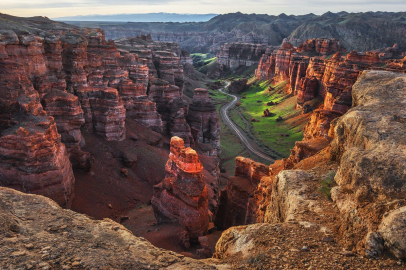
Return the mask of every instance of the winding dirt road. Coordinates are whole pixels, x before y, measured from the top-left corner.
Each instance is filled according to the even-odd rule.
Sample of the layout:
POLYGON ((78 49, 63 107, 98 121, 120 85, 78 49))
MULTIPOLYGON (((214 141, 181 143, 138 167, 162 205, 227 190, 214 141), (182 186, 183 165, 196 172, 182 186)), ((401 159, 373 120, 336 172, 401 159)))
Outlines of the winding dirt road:
POLYGON ((231 94, 225 92, 225 89, 230 85, 229 81, 226 86, 223 88, 218 90, 221 92, 233 98, 233 100, 227 104, 222 106, 220 110, 220 115, 223 120, 227 126, 233 130, 234 132, 239 138, 244 146, 251 152, 261 158, 269 161, 274 162, 275 160, 266 154, 259 151, 253 144, 249 139, 247 135, 237 127, 235 123, 229 118, 228 113, 230 109, 234 107, 239 100, 238 96, 231 94))

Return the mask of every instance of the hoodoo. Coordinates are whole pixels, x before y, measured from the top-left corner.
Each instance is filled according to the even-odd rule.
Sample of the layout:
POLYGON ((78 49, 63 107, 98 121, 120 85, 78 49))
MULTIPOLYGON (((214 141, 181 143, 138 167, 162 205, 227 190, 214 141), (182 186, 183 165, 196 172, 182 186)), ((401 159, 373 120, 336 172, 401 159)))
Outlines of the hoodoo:
POLYGON ((209 225, 208 194, 207 187, 202 175, 203 167, 195 150, 189 148, 185 148, 183 139, 177 137, 172 137, 171 142, 169 159, 165 167, 166 173, 166 178, 159 184, 154 187, 154 194, 151 201, 156 218, 159 223, 172 222, 178 223, 184 227, 186 234, 186 238, 195 239, 205 234, 209 225))

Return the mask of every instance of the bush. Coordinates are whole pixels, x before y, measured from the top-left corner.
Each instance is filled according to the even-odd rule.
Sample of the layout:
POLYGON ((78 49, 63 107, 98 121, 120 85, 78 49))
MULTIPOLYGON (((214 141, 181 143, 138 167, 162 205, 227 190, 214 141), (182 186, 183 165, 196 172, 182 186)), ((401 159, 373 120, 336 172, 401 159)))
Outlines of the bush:
POLYGON ((322 193, 329 199, 331 200, 331 188, 336 184, 334 179, 336 174, 336 171, 331 171, 325 176, 321 183, 321 186, 319 190, 322 193))

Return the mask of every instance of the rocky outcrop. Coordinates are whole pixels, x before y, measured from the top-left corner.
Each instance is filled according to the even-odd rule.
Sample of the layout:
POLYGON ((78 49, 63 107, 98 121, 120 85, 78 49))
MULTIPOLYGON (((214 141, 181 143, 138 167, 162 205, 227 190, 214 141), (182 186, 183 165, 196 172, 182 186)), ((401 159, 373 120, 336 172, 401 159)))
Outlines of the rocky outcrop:
POLYGON ((154 101, 157 105, 158 111, 162 116, 164 131, 170 134, 170 136, 177 136, 182 138, 185 142, 186 147, 194 144, 190 128, 185 118, 188 111, 188 105, 185 100, 182 99, 180 90, 177 86, 169 84, 169 82, 160 79, 152 78, 150 81, 150 86, 148 95, 150 100, 154 101))
MULTIPOLYGON (((49 28, 49 20, 42 18, 33 21, 9 16, 10 21, 18 20, 20 25, 26 25, 26 31, 15 30, 0 30, 0 67, 1 79, 0 102, 1 140, 5 140, 2 146, 2 159, 10 161, 3 163, 2 185, 11 186, 29 192, 42 194, 54 199, 62 205, 68 205, 73 195, 74 178, 72 172, 72 165, 84 170, 90 169, 92 159, 88 153, 81 150, 85 143, 81 134, 82 124, 89 131, 94 132, 110 140, 122 140, 125 135, 126 107, 128 116, 158 131, 163 131, 162 120, 156 109, 156 104, 148 99, 147 92, 149 78, 147 62, 136 55, 126 52, 120 53, 113 42, 105 40, 104 32, 99 29, 82 29, 54 22, 49 28), (7 144, 11 137, 15 142, 7 144), (31 118, 32 123, 25 123, 31 118)), ((14 25, 11 21, 8 25, 13 29, 14 25)))
POLYGON ((232 81, 228 87, 228 91, 231 93, 235 93, 238 94, 248 89, 248 85, 247 84, 248 80, 246 79, 241 79, 233 81, 232 81))
POLYGON ((172 222, 178 223, 183 226, 186 232, 186 238, 195 239, 205 234, 208 228, 210 219, 208 207, 208 194, 207 187, 202 175, 203 167, 196 152, 190 148, 185 148, 183 139, 177 137, 172 137, 171 141, 170 156, 165 168, 166 172, 166 177, 161 184, 154 186, 154 194, 151 201, 156 218, 159 223, 172 222))
POLYGON ((56 203, 49 199, 41 196, 24 194, 14 190, 0 187, 0 235, 1 239, 0 251, 2 255, 1 266, 9 268, 40 268, 57 269, 82 267, 87 268, 102 268, 107 265, 112 268, 145 269, 231 269, 231 267, 218 260, 211 259, 207 260, 194 260, 176 253, 157 248, 143 238, 136 237, 123 226, 109 219, 97 220, 92 219, 85 215, 79 214, 69 210, 63 210, 56 203))
POLYGON ((289 42, 284 42, 281 47, 276 53, 275 66, 275 81, 278 82, 285 81, 289 79, 290 78, 289 74, 290 66, 290 59, 295 50, 292 44, 288 43, 289 42))
POLYGON ((215 107, 212 102, 207 89, 197 88, 194 91, 193 101, 190 105, 187 117, 187 121, 190 126, 195 144, 203 153, 209 156, 217 156, 221 153, 220 138, 220 121, 215 107))
POLYGON ((74 184, 75 180, 68 154, 64 145, 61 141, 61 137, 58 133, 53 117, 45 116, 26 115, 19 118, 18 123, 3 131, 0 138, 0 185, 13 188, 24 192, 38 194, 51 198, 59 204, 63 206, 69 206, 74 194, 74 184))
POLYGON ((297 52, 302 53, 317 53, 323 55, 331 55, 336 53, 337 52, 344 53, 346 52, 346 48, 342 45, 338 39, 333 39, 318 38, 316 39, 309 39, 304 42, 297 47, 297 52))
POLYGON ((73 165, 83 169, 89 169, 91 165, 90 154, 81 150, 80 146, 84 146, 84 140, 80 128, 85 123, 84 114, 77 96, 64 92, 56 90, 47 94, 42 98, 41 102, 47 114, 53 117, 57 126, 58 133, 61 135, 61 140, 67 148, 70 158, 70 160, 73 165))
POLYGON ((54 119, 46 114, 41 105, 38 92, 34 88, 21 64, 0 59, 0 101, 1 105, 0 114, 1 121, 0 134, 0 185, 14 188, 22 191, 45 195, 53 199, 62 205, 69 205, 73 195, 73 187, 75 180, 68 154, 59 134, 54 119))
POLYGON ((255 76, 260 79, 263 80, 269 80, 273 78, 275 73, 275 68, 276 54, 272 53, 271 51, 267 51, 261 58, 258 67, 259 68, 255 70, 255 76))
MULTIPOLYGON (((389 249, 399 258, 404 258, 406 249, 398 241, 402 240, 395 235, 403 232, 404 226, 399 227, 396 220, 403 215, 404 196, 405 192, 404 178, 406 157, 403 152, 405 142, 403 137, 405 118, 403 110, 404 97, 406 89, 406 76, 402 74, 376 71, 363 72, 360 79, 353 87, 353 99, 354 107, 336 122, 334 126, 334 138, 331 151, 333 159, 341 163, 335 179, 338 185, 332 191, 332 198, 339 208, 345 222, 342 229, 353 233, 359 232, 358 238, 352 239, 353 245, 360 249, 364 246, 363 238, 367 232, 377 232, 389 249), (368 215, 369 209, 376 209, 373 215, 368 215), (390 227, 395 230, 392 234, 387 232, 390 227)), ((375 254, 381 253, 370 245, 365 248, 375 254)))
MULTIPOLYGON (((322 232, 321 242, 338 242, 338 250, 346 249, 343 254, 354 256, 358 253, 364 256, 373 257, 385 256, 385 250, 389 251, 398 259, 403 259, 406 253, 404 242, 405 195, 404 174, 405 161, 403 136, 405 120, 403 107, 406 84, 406 75, 402 74, 382 71, 364 71, 352 90, 354 107, 341 117, 339 112, 335 115, 330 115, 331 111, 316 111, 315 115, 320 115, 312 120, 306 128, 311 130, 318 129, 318 134, 308 132, 310 141, 322 137, 334 138, 332 143, 311 157, 306 157, 292 165, 295 170, 284 170, 283 162, 279 161, 269 167, 269 173, 264 173, 251 198, 242 202, 249 205, 253 222, 266 222, 279 227, 278 232, 283 235, 285 226, 292 226, 288 231, 294 234, 283 239, 306 239, 301 236, 311 230, 322 232), (334 128, 329 130, 326 124, 317 119, 328 119, 329 117, 337 119, 331 121, 334 128), (332 202, 323 196, 330 196, 330 187, 332 202), (326 183, 331 186, 326 190, 326 183)), ((243 255, 248 257, 254 252, 258 252, 255 234, 268 235, 272 230, 268 227, 265 234, 261 227, 266 225, 257 224, 252 226, 234 227, 224 232, 216 247, 216 258, 226 258, 243 255)), ((242 159, 237 167, 245 175, 248 167, 242 159)), ((248 196, 239 194, 226 197, 241 201, 248 196)), ((219 211, 224 209, 222 205, 224 198, 222 193, 220 200, 219 211)), ((233 211, 240 213, 240 207, 234 206, 233 211)), ((218 217, 229 214, 220 211, 218 217)), ((233 218, 229 216, 222 221, 229 221, 233 218)), ((313 231, 312 238, 316 237, 317 233, 313 231)), ((228 184, 227 191, 233 190, 228 184)), ((246 225, 251 221, 244 220, 246 225)))
POLYGON ((256 222, 254 214, 254 206, 252 200, 253 195, 257 185, 262 177, 269 175, 269 168, 265 165, 253 161, 253 160, 241 157, 235 158, 236 164, 235 176, 230 178, 227 183, 227 186, 221 191, 220 196, 218 209, 216 214, 215 223, 219 228, 224 229, 234 226, 249 224, 256 222))
POLYGON ((223 65, 229 69, 234 70, 241 66, 249 67, 259 63, 260 58, 264 54, 266 50, 266 46, 262 44, 238 43, 225 43, 220 47, 220 51, 217 54, 216 62, 221 65, 223 65))
POLYGON ((85 127, 89 130, 93 130, 98 134, 104 137, 108 140, 121 140, 125 138, 125 109, 116 89, 107 87, 83 87, 78 88, 77 93, 83 109, 86 122, 85 127))
POLYGON ((126 110, 126 116, 134 119, 155 131, 161 133, 163 132, 163 125, 161 115, 157 112, 156 103, 149 100, 147 93, 148 80, 146 85, 140 83, 137 78, 135 83, 131 80, 127 79, 120 82, 118 86, 118 91, 122 101, 126 110))
POLYGON ((118 47, 122 50, 126 50, 131 53, 135 53, 140 57, 146 60, 149 70, 149 75, 167 81, 172 85, 178 86, 181 92, 183 91, 184 79, 182 65, 193 62, 187 51, 182 51, 177 43, 173 42, 164 42, 149 40, 151 39, 145 40, 141 37, 129 38, 121 38, 115 41, 118 47))

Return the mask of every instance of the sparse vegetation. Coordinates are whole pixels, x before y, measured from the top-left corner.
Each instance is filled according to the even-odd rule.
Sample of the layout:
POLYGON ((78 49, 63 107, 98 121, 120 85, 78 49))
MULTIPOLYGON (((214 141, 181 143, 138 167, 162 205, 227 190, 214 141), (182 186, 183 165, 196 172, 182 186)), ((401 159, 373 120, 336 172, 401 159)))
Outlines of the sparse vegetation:
POLYGON ((327 198, 331 200, 331 188, 334 186, 335 182, 334 177, 335 179, 336 171, 331 171, 325 176, 321 183, 321 187, 320 187, 319 191, 327 197, 327 198))
POLYGON ((191 54, 191 56, 193 60, 193 65, 195 68, 197 70, 203 73, 207 73, 202 71, 208 67, 206 66, 208 66, 216 61, 216 59, 215 55, 209 53, 205 54, 199 53, 193 53, 195 54, 191 54))

